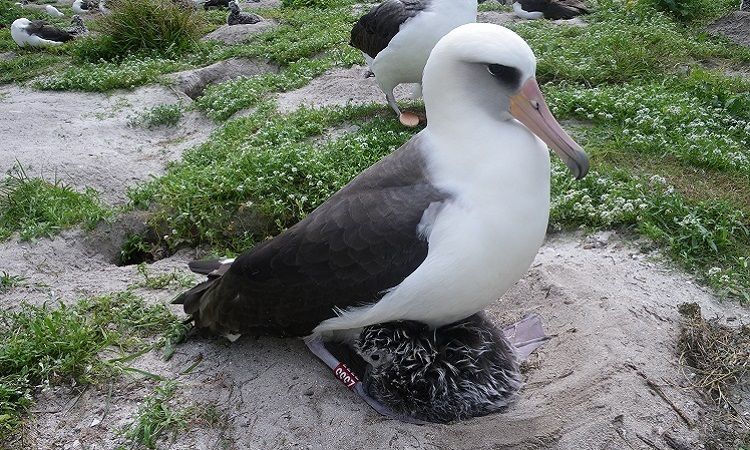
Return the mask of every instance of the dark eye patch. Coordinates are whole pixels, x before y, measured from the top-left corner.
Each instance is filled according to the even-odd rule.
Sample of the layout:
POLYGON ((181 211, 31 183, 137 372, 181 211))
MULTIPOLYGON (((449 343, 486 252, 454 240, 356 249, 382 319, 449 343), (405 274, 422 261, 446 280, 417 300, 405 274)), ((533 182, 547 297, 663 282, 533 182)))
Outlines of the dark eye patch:
POLYGON ((500 80, 502 83, 511 88, 517 88, 520 84, 521 71, 513 67, 497 64, 488 64, 487 67, 488 72, 494 77, 500 80))

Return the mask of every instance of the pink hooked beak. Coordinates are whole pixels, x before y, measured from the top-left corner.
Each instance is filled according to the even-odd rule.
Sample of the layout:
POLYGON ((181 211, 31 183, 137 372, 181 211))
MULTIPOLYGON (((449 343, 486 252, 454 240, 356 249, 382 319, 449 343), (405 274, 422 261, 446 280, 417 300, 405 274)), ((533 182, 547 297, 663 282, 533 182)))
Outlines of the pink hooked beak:
POLYGON ((589 167, 589 161, 587 155, 577 143, 565 132, 549 110, 537 83, 535 79, 531 78, 524 84, 519 93, 511 97, 510 111, 512 115, 543 141, 560 156, 577 179, 581 179, 587 174, 589 167))

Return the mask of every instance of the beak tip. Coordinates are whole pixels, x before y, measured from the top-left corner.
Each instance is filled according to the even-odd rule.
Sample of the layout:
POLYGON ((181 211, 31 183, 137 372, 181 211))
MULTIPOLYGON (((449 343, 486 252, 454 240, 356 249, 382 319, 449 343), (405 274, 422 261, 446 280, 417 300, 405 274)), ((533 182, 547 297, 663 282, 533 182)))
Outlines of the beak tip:
POLYGON ((583 151, 579 151, 575 156, 568 156, 564 159, 566 164, 576 180, 582 179, 588 174, 589 170, 589 160, 587 155, 583 151))

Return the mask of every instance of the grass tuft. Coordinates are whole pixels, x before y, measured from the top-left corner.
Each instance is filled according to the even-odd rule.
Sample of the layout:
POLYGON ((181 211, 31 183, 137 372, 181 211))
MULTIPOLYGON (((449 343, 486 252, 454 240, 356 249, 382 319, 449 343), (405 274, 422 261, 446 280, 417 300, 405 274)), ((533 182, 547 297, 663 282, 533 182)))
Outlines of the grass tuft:
POLYGON ((169 56, 180 55, 193 47, 204 30, 205 25, 200 15, 190 8, 185 8, 170 0, 115 0, 110 2, 111 13, 102 17, 96 22, 95 29, 98 33, 81 40, 74 50, 74 55, 82 61, 96 62, 100 60, 121 60, 124 54, 145 54, 169 56))
POLYGON ((0 240, 9 238, 13 232, 19 232, 22 241, 43 236, 50 236, 64 229, 81 223, 90 226, 109 216, 110 212, 100 201, 96 192, 92 189, 87 189, 83 192, 79 192, 57 180, 50 182, 40 178, 29 178, 22 167, 17 166, 0 186, 0 240))
POLYGON ((0 293, 4 293, 9 291, 17 287, 24 286, 26 278, 21 276, 16 275, 12 275, 5 271, 0 271, 0 293))
POLYGON ((729 204, 721 201, 689 201, 671 187, 663 177, 656 175, 646 179, 632 176, 623 171, 609 170, 606 174, 594 169, 585 179, 578 181, 572 180, 562 164, 555 164, 553 170, 553 197, 551 207, 551 223, 558 228, 569 228, 581 226, 605 229, 617 227, 630 229, 648 237, 665 247, 667 253, 676 261, 714 287, 721 293, 749 301, 748 292, 750 285, 750 266, 747 255, 750 250, 750 224, 746 215, 729 204))
POLYGON ((0 442, 19 425, 23 412, 32 402, 33 392, 41 387, 52 384, 69 383, 82 384, 91 383, 116 371, 117 363, 101 360, 101 354, 106 350, 116 349, 122 352, 143 351, 149 348, 148 338, 161 334, 165 329, 170 332, 155 342, 157 346, 173 345, 180 336, 177 330, 182 324, 162 305, 149 305, 141 298, 128 291, 120 293, 84 299, 73 305, 58 304, 54 308, 47 305, 37 306, 22 304, 16 311, 0 311, 0 442))
POLYGON ((182 110, 180 104, 173 104, 171 105, 159 105, 143 112, 141 115, 131 120, 129 124, 132 126, 140 126, 149 129, 162 126, 171 127, 176 127, 182 117, 182 110))
POLYGON ((131 200, 136 204, 156 203, 156 210, 150 222, 158 235, 171 250, 186 245, 208 244, 222 250, 241 251, 297 222, 360 172, 399 146, 411 136, 413 131, 404 129, 386 112, 385 107, 350 107, 341 109, 301 110, 287 116, 269 114, 269 106, 263 106, 250 116, 230 122, 205 144, 187 153, 183 161, 172 166, 164 177, 130 192, 131 200), (312 142, 310 138, 323 134, 327 127, 343 124, 356 119, 362 121, 360 129, 331 141, 312 142), (378 109, 384 114, 373 116, 378 109))
POLYGON ((139 408, 135 421, 123 429, 124 434, 130 443, 143 446, 149 449, 155 449, 158 440, 166 430, 171 429, 173 433, 186 427, 188 416, 194 412, 190 408, 175 409, 169 404, 175 394, 177 383, 172 380, 161 382, 154 392, 146 397, 139 408))
POLYGON ((139 286, 154 290, 163 289, 173 284, 185 288, 191 287, 195 284, 195 280, 192 276, 176 270, 169 273, 155 275, 151 273, 145 263, 140 263, 137 267, 138 273, 143 277, 143 281, 136 284, 139 286))

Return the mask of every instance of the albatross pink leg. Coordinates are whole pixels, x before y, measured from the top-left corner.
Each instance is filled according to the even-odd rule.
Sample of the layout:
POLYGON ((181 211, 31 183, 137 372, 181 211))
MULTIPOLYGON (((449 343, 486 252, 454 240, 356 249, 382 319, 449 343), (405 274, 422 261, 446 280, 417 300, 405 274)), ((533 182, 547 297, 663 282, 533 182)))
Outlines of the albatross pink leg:
POLYGON ((358 378, 345 364, 340 361, 327 350, 320 338, 316 337, 309 337, 305 339, 305 343, 310 350, 334 372, 335 377, 356 394, 377 412, 387 418, 409 423, 422 425, 428 423, 405 415, 396 413, 367 394, 362 383, 358 378))

